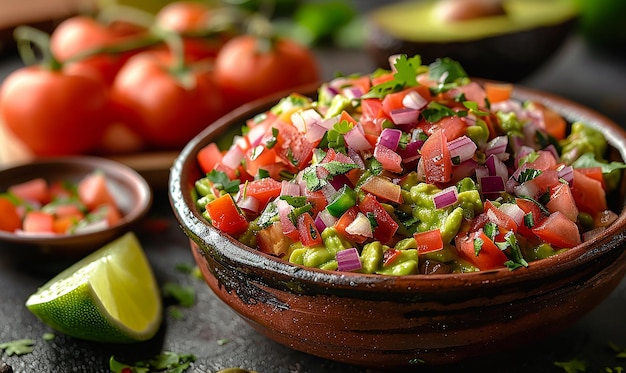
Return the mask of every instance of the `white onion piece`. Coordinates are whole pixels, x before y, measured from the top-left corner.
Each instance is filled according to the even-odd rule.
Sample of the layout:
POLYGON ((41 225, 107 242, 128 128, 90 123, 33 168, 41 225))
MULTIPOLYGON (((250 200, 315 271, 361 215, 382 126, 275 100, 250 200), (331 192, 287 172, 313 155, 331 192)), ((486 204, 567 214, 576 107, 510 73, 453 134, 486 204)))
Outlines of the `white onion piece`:
POLYGON ((357 151, 364 151, 372 149, 373 147, 369 142, 365 136, 362 127, 358 124, 352 128, 349 132, 344 135, 344 139, 348 146, 353 149, 357 151))
POLYGON ((504 203, 499 206, 499 209, 507 215, 512 218, 518 226, 522 225, 525 213, 517 204, 511 203, 504 203))
POLYGON ((289 217, 292 210, 292 206, 286 201, 281 199, 277 199, 276 202, 279 217, 283 232, 283 233, 288 234, 297 229, 289 217))
POLYGON ((508 143, 508 137, 504 135, 505 136, 498 136, 494 138, 488 142, 484 153, 488 156, 494 154, 505 153, 508 143))
POLYGON ((563 179, 564 180, 571 186, 573 183, 574 174, 573 173, 574 170, 572 166, 568 166, 562 165, 557 169, 559 178, 563 179))
POLYGON ((477 148, 476 144, 467 136, 463 135, 447 143, 450 154, 450 157, 454 159, 454 158, 458 157, 460 163, 473 158, 477 148))
POLYGON ((291 121, 294 126, 302 133, 306 133, 312 124, 321 122, 323 119, 319 113, 315 109, 311 109, 301 110, 294 112, 291 116, 291 121))
POLYGON ((405 108, 419 110, 423 108, 427 105, 429 101, 422 96, 416 91, 411 91, 403 98, 402 103, 405 108))
POLYGON ((350 234, 369 238, 373 237, 373 233, 370 221, 362 212, 359 212, 353 221, 346 227, 345 231, 350 234))
POLYGON ((457 202, 458 200, 458 194, 457 190, 455 186, 450 186, 437 193, 433 195, 433 199, 435 206, 435 208, 439 209, 447 207, 457 202))
POLYGON ((345 88, 341 91, 342 95, 349 99, 354 99, 359 98, 365 93, 360 87, 352 86, 351 87, 345 88))
POLYGON ((255 214, 259 212, 260 202, 257 198, 247 195, 242 198, 241 192, 237 198, 237 206, 241 209, 248 213, 255 214))
MULTIPOLYGON (((338 219, 338 218, 333 216, 327 209, 323 209, 318 213, 317 218, 319 218, 324 223, 326 227, 329 227, 334 226, 338 219)), ((322 232, 322 229, 318 231, 322 232)))
POLYGON ((336 257, 337 262, 339 271, 353 271, 358 270, 362 268, 360 257, 357 248, 348 248, 350 249, 341 250, 337 252, 336 257))
POLYGON ((408 124, 417 123, 419 117, 420 111, 416 109, 406 108, 397 109, 393 110, 389 113, 392 120, 394 124, 399 125, 404 125, 408 124))
POLYGON ((225 154, 222 158, 222 164, 232 169, 237 169, 241 163, 244 157, 244 153, 238 145, 233 144, 225 154))

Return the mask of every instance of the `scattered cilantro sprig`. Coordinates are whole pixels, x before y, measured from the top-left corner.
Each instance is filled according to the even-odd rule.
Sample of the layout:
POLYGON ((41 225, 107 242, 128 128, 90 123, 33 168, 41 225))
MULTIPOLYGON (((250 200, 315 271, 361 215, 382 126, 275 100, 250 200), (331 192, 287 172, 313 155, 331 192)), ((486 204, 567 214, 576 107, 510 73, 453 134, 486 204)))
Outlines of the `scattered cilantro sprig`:
POLYGON ((112 355, 109 361, 109 367, 112 372, 117 373, 145 373, 152 372, 175 373, 182 373, 186 371, 197 358, 192 354, 179 354, 174 352, 166 351, 148 360, 139 361, 131 364, 127 364, 119 361, 112 355))
POLYGON ((7 342, 0 344, 0 351, 4 351, 8 356, 14 355, 18 356, 30 353, 33 351, 34 340, 30 339, 18 339, 20 340, 15 340, 7 342))

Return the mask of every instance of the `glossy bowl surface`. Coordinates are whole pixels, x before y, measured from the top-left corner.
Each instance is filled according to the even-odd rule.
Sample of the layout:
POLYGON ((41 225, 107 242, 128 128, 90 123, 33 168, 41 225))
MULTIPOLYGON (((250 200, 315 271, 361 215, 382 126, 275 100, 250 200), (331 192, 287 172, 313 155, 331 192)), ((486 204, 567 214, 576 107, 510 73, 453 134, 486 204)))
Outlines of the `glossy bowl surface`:
POLYGON ((49 181, 62 181, 77 182, 95 170, 99 170, 105 173, 109 189, 116 201, 123 215, 121 220, 115 225, 104 230, 67 235, 44 236, 34 235, 18 235, 0 230, 0 247, 5 252, 9 252, 20 259, 75 259, 99 248, 110 241, 128 231, 146 215, 152 203, 152 191, 146 180, 133 169, 118 162, 99 157, 77 156, 45 159, 41 159, 0 170, 0 192, 5 192, 9 186, 38 177, 42 177, 49 181))
MULTIPOLYGON (((279 98, 273 97, 262 103, 241 108, 211 125, 190 142, 175 161, 170 173, 169 190, 170 201, 175 214, 190 241, 193 254, 210 288, 227 304, 256 329, 270 338, 292 348, 325 358, 357 365, 381 368, 452 363, 528 344, 565 329, 604 300, 626 274, 626 211, 624 207, 624 182, 618 195, 610 201, 612 209, 620 213, 617 221, 596 238, 557 256, 530 263, 529 267, 515 270, 502 269, 463 274, 415 275, 397 277, 334 272, 297 266, 247 247, 208 224, 194 206, 192 195, 193 183, 202 175, 194 157, 202 147, 222 137, 233 128, 240 128, 245 120, 271 107, 279 98)), ((602 115, 565 99, 517 86, 513 95, 519 99, 537 99, 560 113, 570 121, 582 120, 603 132, 612 147, 611 160, 626 159, 626 132, 602 115)))

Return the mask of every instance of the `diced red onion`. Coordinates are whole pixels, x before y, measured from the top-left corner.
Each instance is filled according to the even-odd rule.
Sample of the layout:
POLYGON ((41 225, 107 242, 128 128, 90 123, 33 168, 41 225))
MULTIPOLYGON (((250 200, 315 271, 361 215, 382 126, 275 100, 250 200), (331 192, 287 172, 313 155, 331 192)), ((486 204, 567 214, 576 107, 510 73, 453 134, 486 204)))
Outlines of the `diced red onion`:
POLYGON ((408 124, 417 123, 418 121, 420 111, 416 109, 406 108, 402 108, 393 110, 389 113, 392 120, 394 124, 399 125, 404 125, 408 124))
POLYGON ((382 145, 394 151, 397 149, 400 139, 402 135, 402 131, 398 129, 392 128, 385 128, 381 133, 377 141, 377 145, 382 145))
POLYGON ((243 195, 240 193, 237 198, 237 206, 244 211, 252 214, 256 214, 259 212, 260 202, 257 198, 247 195, 242 198, 243 195))
POLYGON ((466 117, 462 118, 465 122, 467 126, 471 126, 476 125, 477 119, 477 117, 473 114, 468 114, 466 117))
POLYGON ((321 190, 327 202, 329 202, 333 200, 336 193, 337 193, 337 189, 334 188, 331 183, 327 183, 323 185, 321 190))
POLYGON ((360 98, 364 93, 360 87, 352 86, 351 87, 345 88, 341 91, 342 95, 350 99, 360 98))
POLYGON ((566 181, 570 186, 573 184, 573 180, 574 176, 573 171, 574 170, 572 166, 567 166, 563 165, 558 168, 558 177, 566 181))
POLYGON ((357 248, 348 248, 350 249, 341 250, 337 252, 336 257, 337 262, 339 271, 353 271, 358 270, 362 268, 360 257, 357 248))
POLYGON ((365 164, 363 160, 359 154, 358 154, 354 149, 350 148, 347 151, 347 155, 353 162, 355 164, 361 169, 365 169, 365 164))
POLYGON ((421 157, 420 150, 424 142, 423 140, 417 140, 419 141, 414 141, 407 144, 407 146, 403 149, 398 149, 398 153, 402 158, 402 163, 409 163, 415 161, 421 157))
POLYGON ((401 58, 401 54, 392 54, 394 55, 390 55, 388 58, 389 65, 392 72, 397 72, 395 65, 396 61, 400 56, 401 58))
POLYGON ((485 162, 490 176, 498 176, 505 180, 509 179, 508 169, 506 165, 495 155, 491 154, 485 162))
POLYGON ((355 162, 348 156, 340 152, 337 152, 334 159, 335 161, 346 164, 351 164, 355 162))
POLYGON ((237 169, 241 163, 244 157, 244 153, 239 146, 233 144, 225 154, 222 158, 222 164, 232 169, 237 169))
POLYGON ((333 177, 333 178, 329 180, 330 185, 331 185, 337 190, 341 189, 344 185, 348 185, 352 188, 353 187, 352 183, 345 174, 340 174, 333 177))
POLYGON ((539 188, 537 183, 532 180, 529 180, 514 187, 513 190, 514 194, 519 197, 529 197, 535 199, 539 197, 544 191, 539 188))
POLYGON ((266 129, 265 126, 255 126, 251 128, 250 129, 247 134, 248 140, 252 146, 253 147, 258 146, 263 138, 267 131, 267 127, 266 129))
POLYGON ((340 115, 338 115, 322 120, 320 123, 320 125, 328 130, 328 129, 332 129, 335 124, 338 123, 339 119, 340 119, 340 115))
POLYGON ((480 184, 482 192, 486 194, 497 193, 505 191, 505 187, 504 180, 499 176, 486 176, 479 179, 480 184))
POLYGON ((412 109, 420 110, 427 105, 429 101, 423 97, 416 91, 411 91, 403 98, 402 103, 405 108, 412 109))
MULTIPOLYGON (((93 232, 102 231, 108 228, 109 228, 109 224, 107 220, 108 219, 99 219, 88 223, 88 224, 77 227, 74 231, 75 234, 82 233, 89 233, 93 232)), ((39 234, 43 234, 41 233, 36 233, 39 234)))
POLYGON ((311 109, 299 110, 295 112, 291 115, 291 121, 294 126, 302 133, 306 133, 311 125, 314 123, 318 123, 322 121, 321 115, 314 109, 310 108, 311 109))
POLYGON ((364 151, 372 149, 373 147, 367 139, 364 134, 363 127, 358 124, 352 128, 349 132, 344 135, 344 139, 348 146, 353 149, 357 151, 364 151))
POLYGON ((472 158, 476 152, 477 148, 476 144, 467 136, 463 135, 447 143, 450 154, 450 157, 454 159, 454 158, 458 157, 460 163, 472 158))
POLYGON ((304 133, 306 140, 312 143, 316 143, 321 140, 327 131, 327 130, 320 122, 317 122, 313 123, 308 126, 308 130, 304 133))
POLYGON ((320 232, 321 232, 328 227, 324 221, 321 217, 319 212, 314 221, 315 226, 319 233, 320 232))
POLYGON ((502 136, 498 136, 494 138, 488 142, 484 153, 488 156, 494 154, 505 153, 508 143, 508 137, 504 135, 502 136))
POLYGON ((532 147, 524 145, 517 151, 515 158, 515 167, 518 167, 519 170, 519 164, 521 159, 534 151, 532 147))
POLYGON ((473 159, 469 159, 457 165, 453 166, 453 176, 450 182, 457 182, 466 177, 470 177, 474 175, 477 168, 479 164, 473 159))
POLYGON ((514 220, 518 226, 522 224, 523 222, 524 217, 525 213, 517 204, 511 203, 504 203, 499 206, 499 209, 514 220))
POLYGON ((363 213, 359 212, 355 218, 345 229, 346 232, 350 234, 369 238, 373 237, 373 233, 370 221, 363 213))
POLYGON ((439 209, 447 207, 457 202, 458 196, 457 190, 455 186, 450 186, 437 193, 433 195, 433 199, 435 206, 435 208, 439 209))
POLYGON ((475 169, 476 180, 480 180, 481 178, 490 176, 490 174, 488 168, 484 165, 480 165, 482 166, 477 166, 475 169))

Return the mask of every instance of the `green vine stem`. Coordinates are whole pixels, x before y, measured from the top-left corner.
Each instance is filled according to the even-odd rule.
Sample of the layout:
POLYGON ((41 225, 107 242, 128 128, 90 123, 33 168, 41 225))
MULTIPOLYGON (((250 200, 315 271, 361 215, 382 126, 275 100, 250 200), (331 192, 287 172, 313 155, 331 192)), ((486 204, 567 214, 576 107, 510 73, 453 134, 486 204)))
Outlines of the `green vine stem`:
POLYGON ((50 35, 33 27, 22 25, 24 26, 18 26, 14 31, 14 37, 17 43, 18 52, 23 63, 28 66, 36 65, 40 65, 52 71, 59 71, 62 67, 62 63, 54 57, 50 49, 50 35), (38 57, 37 50, 41 54, 41 58, 38 57))

